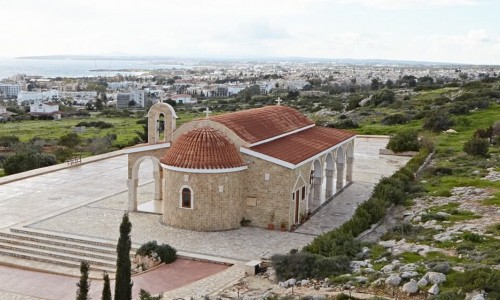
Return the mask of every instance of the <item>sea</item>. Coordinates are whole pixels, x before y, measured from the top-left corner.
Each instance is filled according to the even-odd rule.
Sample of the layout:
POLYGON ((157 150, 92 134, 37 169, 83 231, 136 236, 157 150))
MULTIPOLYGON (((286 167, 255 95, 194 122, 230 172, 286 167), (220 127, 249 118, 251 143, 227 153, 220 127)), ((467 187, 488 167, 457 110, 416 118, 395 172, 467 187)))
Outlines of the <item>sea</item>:
POLYGON ((140 75, 152 70, 167 69, 189 69, 193 66, 178 64, 169 64, 155 61, 141 60, 128 60, 98 59, 94 60, 90 59, 42 59, 4 58, 0 58, 0 80, 14 75, 21 74, 51 78, 58 77, 86 77, 113 76, 117 74, 126 75, 140 75), (124 70, 135 70, 133 71, 122 71, 124 70))

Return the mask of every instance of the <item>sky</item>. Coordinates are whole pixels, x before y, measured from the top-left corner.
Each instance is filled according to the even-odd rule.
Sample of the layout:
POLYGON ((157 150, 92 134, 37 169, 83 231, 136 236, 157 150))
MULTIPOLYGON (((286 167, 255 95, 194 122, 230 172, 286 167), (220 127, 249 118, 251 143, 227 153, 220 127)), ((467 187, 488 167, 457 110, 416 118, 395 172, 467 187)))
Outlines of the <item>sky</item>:
POLYGON ((500 64, 500 1, 496 0, 142 0, 138 1, 124 0, 0 0, 0 57, 12 57, 38 55, 147 55, 210 58, 239 58, 282 57, 384 59, 481 64, 500 64))

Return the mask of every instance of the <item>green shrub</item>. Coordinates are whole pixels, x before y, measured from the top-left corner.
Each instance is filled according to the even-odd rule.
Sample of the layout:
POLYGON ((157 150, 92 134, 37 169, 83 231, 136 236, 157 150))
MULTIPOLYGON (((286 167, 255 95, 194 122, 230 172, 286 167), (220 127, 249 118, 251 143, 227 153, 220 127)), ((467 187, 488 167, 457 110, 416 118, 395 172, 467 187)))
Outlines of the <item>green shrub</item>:
POLYGON ((392 136, 391 137, 389 143, 387 144, 387 148, 395 152, 414 151, 418 151, 420 147, 418 139, 418 135, 416 131, 409 129, 411 130, 407 130, 401 131, 392 136))
POLYGON ((11 155, 7 157, 3 163, 3 167, 5 174, 10 175, 22 172, 53 165, 57 163, 55 156, 49 154, 39 153, 29 152, 31 153, 20 153, 11 155))
POLYGON ((466 271, 462 273, 458 272, 457 273, 453 272, 448 275, 448 281, 446 285, 452 286, 459 287, 465 292, 470 292, 474 290, 484 290, 488 293, 494 292, 499 294, 500 290, 500 270, 495 270, 488 268, 484 267, 470 270, 466 270, 466 271))
POLYGON ((316 278, 323 278, 331 276, 336 276, 350 272, 350 261, 346 256, 326 257, 306 252, 299 252, 292 254, 284 255, 276 254, 271 257, 272 264, 275 269, 278 279, 285 280, 293 277, 297 279, 316 278))
POLYGON ((463 238, 465 241, 469 241, 475 243, 479 243, 483 241, 483 237, 480 235, 473 233, 467 232, 463 234, 463 238))
POLYGON ((176 249, 167 244, 161 244, 156 250, 156 251, 159 256, 161 261, 167 264, 175 261, 177 257, 176 253, 176 249))
POLYGON ((0 146, 3 147, 10 147, 14 145, 15 144, 20 142, 19 138, 16 136, 0 136, 0 146))
POLYGON ((150 241, 143 244, 136 252, 137 255, 148 256, 155 252, 158 256, 162 262, 167 264, 175 261, 177 257, 176 252, 174 248, 167 244, 158 245, 157 241, 150 241))
POLYGON ((386 125, 405 124, 409 121, 409 118, 408 117, 404 115, 399 113, 400 114, 393 114, 385 117, 381 120, 381 124, 386 125))
POLYGON ((435 132, 439 132, 444 131, 450 128, 454 125, 454 122, 445 114, 441 112, 439 113, 435 113, 426 118, 423 127, 424 129, 435 132))
POLYGON ((470 155, 487 157, 488 153, 489 143, 487 139, 477 138, 478 137, 473 137, 470 139, 464 144, 463 151, 470 155))

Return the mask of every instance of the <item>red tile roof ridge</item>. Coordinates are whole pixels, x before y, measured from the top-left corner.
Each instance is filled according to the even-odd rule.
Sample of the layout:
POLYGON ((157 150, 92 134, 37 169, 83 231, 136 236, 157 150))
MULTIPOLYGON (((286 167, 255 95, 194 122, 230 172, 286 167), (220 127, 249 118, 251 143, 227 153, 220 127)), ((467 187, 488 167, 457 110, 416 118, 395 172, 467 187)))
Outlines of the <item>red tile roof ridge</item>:
POLYGON ((211 117, 209 119, 225 126, 231 130, 243 140, 251 144, 278 136, 301 128, 315 123, 309 119, 297 110, 290 107, 284 106, 273 105, 259 108, 238 111, 233 113, 223 114, 211 117))

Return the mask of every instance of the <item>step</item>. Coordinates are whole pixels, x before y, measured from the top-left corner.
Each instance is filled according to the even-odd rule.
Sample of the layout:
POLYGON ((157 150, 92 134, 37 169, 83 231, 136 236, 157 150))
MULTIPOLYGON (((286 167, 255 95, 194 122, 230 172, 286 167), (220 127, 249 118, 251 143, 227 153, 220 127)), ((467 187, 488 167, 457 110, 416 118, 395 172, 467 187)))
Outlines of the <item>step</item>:
MULTIPOLYGON (((75 245, 82 245, 96 247, 96 249, 107 249, 113 251, 112 253, 116 253, 117 242, 102 240, 94 238, 88 237, 89 238, 70 235, 65 234, 61 233, 60 234, 52 232, 35 229, 25 228, 14 228, 10 228, 10 232, 16 234, 21 234, 25 236, 29 236, 42 237, 51 240, 55 242, 60 241, 68 242, 75 245)), ((132 245, 131 252, 135 253, 139 246, 132 245)))
POLYGON ((68 261, 74 261, 79 265, 79 261, 85 260, 94 265, 99 266, 103 266, 111 268, 116 268, 116 261, 111 260, 107 259, 101 259, 95 258, 83 257, 79 255, 68 254, 39 249, 23 246, 9 244, 0 242, 0 250, 16 251, 25 255, 33 255, 65 260, 68 261))
POLYGON ((109 241, 105 241, 89 238, 83 238, 49 232, 37 230, 22 228, 10 228, 10 232, 18 234, 22 234, 48 238, 52 239, 72 242, 102 247, 107 248, 116 249, 116 243, 109 241))
MULTIPOLYGON (((76 261, 63 259, 61 258, 47 257, 42 255, 34 254, 30 254, 28 255, 22 252, 16 250, 0 249, 0 255, 6 256, 10 256, 27 260, 30 260, 57 265, 73 268, 80 268, 80 262, 76 261)), ((103 266, 97 266, 91 263, 90 264, 90 270, 102 272, 113 273, 113 275, 116 271, 116 268, 103 266)))
POLYGON ((28 247, 34 249, 40 249, 55 252, 81 256, 82 257, 87 257, 90 259, 94 258, 104 260, 116 261, 116 253, 104 253, 96 252, 95 249, 80 249, 61 245, 55 246, 50 244, 42 243, 34 241, 18 239, 17 237, 8 237, 0 236, 0 245, 5 244, 15 246, 28 247))
POLYGON ((24 233, 16 233, 6 232, 0 231, 0 237, 5 238, 15 239, 37 243, 55 246, 60 247, 64 247, 83 250, 96 252, 106 254, 116 254, 116 245, 112 248, 92 245, 85 243, 60 240, 51 238, 24 233))

